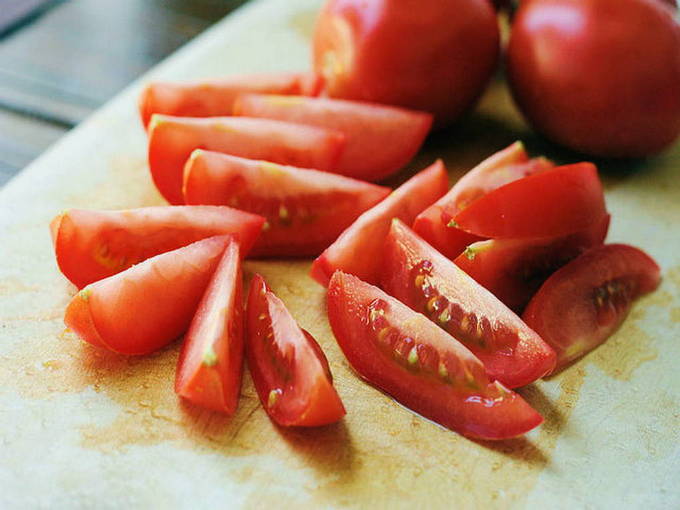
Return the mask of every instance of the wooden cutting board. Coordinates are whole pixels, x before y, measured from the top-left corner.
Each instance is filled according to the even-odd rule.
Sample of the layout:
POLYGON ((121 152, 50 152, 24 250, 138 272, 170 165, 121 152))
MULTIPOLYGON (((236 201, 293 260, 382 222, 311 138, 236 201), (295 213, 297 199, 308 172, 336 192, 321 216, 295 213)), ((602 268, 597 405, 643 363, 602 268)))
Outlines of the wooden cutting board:
MULTIPOLYGON (((662 264, 664 280, 659 291, 641 300, 618 333, 608 343, 559 375, 520 391, 546 418, 544 425, 524 438, 495 444, 470 441, 415 415, 360 381, 351 371, 334 340, 325 316, 324 291, 308 277, 309 261, 246 262, 246 274, 259 271, 326 351, 348 414, 341 424, 315 430, 281 430, 269 422, 246 375, 238 413, 230 419, 182 405, 171 391, 178 345, 152 356, 130 359, 91 348, 64 331, 62 312, 75 290, 57 271, 48 234, 48 221, 66 207, 125 208, 162 203, 152 185, 145 162, 145 137, 135 112, 140 83, 133 85, 41 157, 0 192, 0 508, 144 508, 245 506, 257 508, 320 507, 551 507, 679 507, 680 503, 680 264, 680 143, 660 157, 643 162, 602 165, 608 205, 613 217, 610 240, 633 243, 649 251, 662 264)), ((173 56, 145 78, 187 79, 240 72, 302 69, 307 66, 311 28, 319 0, 263 0, 248 5, 173 56)), ((494 83, 476 113, 457 128, 434 135, 415 163, 393 182, 397 183, 438 156, 445 158, 453 180, 489 154, 520 138, 532 152, 572 162, 579 156, 559 150, 531 134, 515 112, 502 82, 494 83)))

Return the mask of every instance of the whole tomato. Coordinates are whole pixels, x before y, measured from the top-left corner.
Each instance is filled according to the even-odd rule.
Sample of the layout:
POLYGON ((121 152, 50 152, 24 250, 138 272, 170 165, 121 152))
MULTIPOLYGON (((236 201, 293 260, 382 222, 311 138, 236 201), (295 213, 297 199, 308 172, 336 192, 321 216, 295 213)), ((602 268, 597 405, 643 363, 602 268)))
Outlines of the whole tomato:
POLYGON ((513 22, 507 57, 508 77, 516 101, 530 123, 547 137, 570 148, 595 155, 610 157, 640 157, 658 152, 673 142, 680 132, 680 27, 673 17, 673 11, 657 0, 527 0, 522 2, 513 22))
POLYGON ((313 49, 315 70, 324 76, 328 95, 333 97, 378 102, 428 111, 434 114, 439 125, 452 121, 473 104, 483 91, 496 66, 499 52, 499 31, 495 11, 488 0, 329 0, 320 12, 315 31, 313 49))

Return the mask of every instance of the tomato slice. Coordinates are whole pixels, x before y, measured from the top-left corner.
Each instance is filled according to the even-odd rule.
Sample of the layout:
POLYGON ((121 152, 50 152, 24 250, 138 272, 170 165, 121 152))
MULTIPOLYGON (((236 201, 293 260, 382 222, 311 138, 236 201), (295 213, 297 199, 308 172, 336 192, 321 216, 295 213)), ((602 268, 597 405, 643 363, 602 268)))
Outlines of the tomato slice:
POLYGON ((89 285, 76 294, 68 306, 64 318, 66 325, 82 339, 94 345, 101 346, 122 354, 135 355, 149 354, 165 346, 186 331, 230 237, 226 236, 216 236, 196 242, 187 246, 155 256, 122 272, 89 285))
POLYGON ((330 323, 337 340, 349 362, 362 378, 391 395, 399 402, 428 418, 469 437, 484 439, 505 439, 523 434, 541 423, 543 418, 516 393, 489 379, 481 362, 464 346, 421 314, 417 313, 379 289, 352 276, 338 271, 332 277, 328 292, 328 310, 330 323))
POLYGON ((148 126, 152 115, 157 113, 176 116, 199 117, 222 116, 232 115, 234 102, 239 94, 249 92, 271 94, 318 95, 322 85, 322 79, 313 73, 265 73, 257 74, 236 75, 218 79, 183 82, 153 82, 148 84, 140 95, 139 109, 143 125, 148 126))
POLYGON ((227 247, 197 310, 186 335, 177 368, 175 384, 175 393, 197 405, 214 410, 231 414, 236 410, 240 389, 243 364, 244 341, 243 337, 242 284, 240 251, 238 241, 231 241, 227 247))
POLYGON ((660 282, 660 268, 650 256, 635 247, 621 244, 610 244, 591 249, 558 270, 547 280, 531 300, 523 315, 524 320, 542 336, 557 352, 557 367, 561 368, 590 351, 605 341, 620 325, 626 317, 635 299, 656 289, 660 282))
POLYGON ((369 283, 377 283, 379 279, 384 240, 389 230, 392 218, 398 218, 409 224, 413 221, 416 215, 444 194, 449 186, 445 165, 439 160, 410 179, 379 203, 364 213, 338 237, 336 241, 329 247, 314 262, 311 269, 311 274, 320 284, 327 286, 333 273, 337 270, 352 274, 369 283))
POLYGON ((507 148, 492 155, 467 173, 441 198, 418 216, 413 224, 413 229, 439 251, 451 259, 456 257, 469 245, 484 238, 463 231, 450 224, 452 217, 480 197, 502 185, 552 167, 552 163, 544 158, 529 159, 522 143, 517 141, 507 148))
POLYGON ((395 219, 385 242, 382 285, 384 290, 414 310, 425 315, 472 351, 484 364, 490 377, 512 388, 526 385, 549 373, 554 368, 555 354, 549 346, 516 315, 494 296, 449 260, 435 250, 404 224, 395 219))
POLYGON ((522 312, 531 298, 547 278, 555 271, 588 249, 603 243, 609 229, 610 215, 606 214, 602 221, 583 231, 558 238, 544 239, 501 239, 481 241, 468 246, 464 252, 454 260, 456 264, 510 308, 518 313, 522 312))
POLYGON ((154 182, 161 193, 171 204, 182 204, 182 180, 183 168, 192 151, 198 148, 232 154, 238 156, 324 170, 333 170, 345 144, 345 136, 337 131, 267 119, 224 117, 195 118, 154 115, 149 126, 149 165, 154 182))
POLYGON ((226 204, 259 214, 267 218, 262 234, 253 248, 252 256, 316 256, 327 247, 363 212, 381 200, 390 193, 391 189, 325 172, 280 165, 262 161, 250 160, 213 152, 199 150, 193 153, 185 168, 184 193, 186 202, 190 204, 226 204))
POLYGON ((346 135, 346 147, 334 169, 335 173, 370 181, 378 181, 396 172, 409 162, 417 153, 432 125, 432 114, 395 107, 347 100, 274 95, 244 94, 237 101, 233 109, 236 115, 275 119, 341 131, 346 135))
POLYGON ((550 169, 509 183, 483 196, 455 215, 454 226, 474 235, 491 238, 542 238, 563 236, 585 229, 601 221, 606 214, 602 185, 595 166, 586 162, 550 169))
POLYGON ((338 421, 347 413, 334 387, 328 362, 321 348, 310 334, 299 327, 282 302, 268 287, 260 275, 256 274, 251 282, 247 307, 247 346, 246 351, 248 364, 257 392, 268 415, 278 424, 284 426, 320 426, 338 421))
POLYGON ((51 224, 51 229, 57 262, 62 273, 79 288, 117 273, 153 256, 182 247, 198 240, 216 235, 233 234, 240 240, 244 256, 249 252, 259 235, 265 221, 264 217, 227 207, 199 206, 162 206, 113 211, 100 211, 72 209, 56 217, 51 224))

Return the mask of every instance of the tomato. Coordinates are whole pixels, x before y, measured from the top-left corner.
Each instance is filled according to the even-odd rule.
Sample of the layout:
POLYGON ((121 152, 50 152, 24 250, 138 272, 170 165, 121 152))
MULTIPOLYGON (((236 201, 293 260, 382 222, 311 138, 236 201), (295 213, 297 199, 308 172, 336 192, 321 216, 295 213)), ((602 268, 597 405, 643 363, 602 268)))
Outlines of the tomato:
POLYGON ((674 11, 658 1, 642 0, 531 0, 522 2, 513 22, 507 55, 508 76, 515 100, 526 117, 536 129, 552 140, 571 148, 594 155, 613 157, 638 157, 653 154, 669 146, 680 132, 680 26, 674 18, 674 11))
POLYGON ((232 241, 228 245, 198 307, 184 340, 183 347, 179 358, 175 382, 175 393, 197 405, 210 409, 231 414, 236 410, 240 391, 244 351, 242 285, 240 251, 238 241, 232 241))
POLYGON ((187 118, 154 115, 149 127, 149 166, 154 182, 161 193, 171 204, 182 204, 182 180, 183 168, 192 151, 198 148, 222 152, 248 158, 268 160, 278 163, 327 170, 333 169, 343 149, 345 136, 339 132, 308 126, 267 119, 225 117, 187 118))
POLYGON ((314 69, 325 78, 326 93, 332 97, 391 104, 433 113, 440 125, 451 122, 472 105, 480 95, 494 72, 499 54, 499 31, 495 11, 489 2, 484 0, 377 0, 328 0, 318 18, 313 41, 314 69))
POLYGON ((554 368, 555 354, 549 346, 516 315, 494 296, 449 260, 434 249, 400 221, 395 220, 387 237, 383 262, 382 286, 385 291, 416 311, 423 314, 471 350, 483 362, 489 376, 512 388, 526 385, 547 374, 554 368))
POLYGON ((314 262, 311 269, 311 274, 320 284, 327 286, 333 273, 337 270, 352 274, 369 283, 375 283, 379 281, 382 263, 383 245, 393 218, 398 218, 410 224, 417 214, 445 193, 448 187, 448 178, 444 164, 439 160, 434 164, 417 174, 398 188, 382 201, 364 213, 341 234, 334 243, 323 252, 314 262))
POLYGON ((332 383, 332 377, 326 357, 318 344, 308 332, 300 328, 281 301, 267 286, 263 278, 257 273, 251 282, 247 307, 247 360, 254 384, 264 408, 272 420, 283 426, 318 426, 333 423, 341 419, 346 413, 340 398, 332 383))
POLYGON ((64 321, 80 338, 94 345, 101 346, 122 354, 135 355, 149 354, 165 346, 186 331, 230 237, 218 236, 202 240, 181 248, 152 257, 122 272, 89 285, 76 294, 66 309, 64 321))
POLYGON ((560 368, 590 351, 605 341, 623 322, 636 298, 654 290, 660 284, 660 268, 649 255, 634 247, 621 244, 610 244, 591 249, 557 271, 546 281, 529 303, 523 317, 527 324, 538 332, 557 352, 557 366, 560 368))
POLYGON ((595 166, 590 163, 578 163, 554 168, 511 182, 492 191, 475 201, 456 215, 450 224, 469 233, 488 238, 535 238, 558 237, 586 229, 602 220, 606 214, 602 185, 595 166))
POLYGON ((541 423, 543 418, 517 394, 497 381, 491 382, 481 362, 464 346, 421 314, 417 313, 379 289, 339 270, 332 277, 328 292, 328 311, 330 323, 337 340, 349 362, 362 378, 395 398, 398 402, 446 427, 470 437, 482 439, 505 439, 523 434, 541 423))
POLYGON ((358 216, 381 200, 391 192, 388 188, 345 177, 324 172, 235 157, 229 155, 200 150, 193 153, 185 168, 184 196, 188 204, 226 204, 264 216, 267 220, 252 252, 253 256, 316 256, 332 243, 358 216))
POLYGON ((609 228, 610 217, 607 213, 602 221, 582 231, 562 237, 546 239, 500 239, 481 241, 468 246, 463 254, 456 258, 454 262, 516 313, 521 313, 531 298, 546 279, 556 270, 588 249, 603 243, 609 228))
POLYGON ((442 197, 434 204, 417 216, 413 224, 414 230, 442 253, 452 259, 458 256, 468 245, 483 239, 463 231, 450 224, 453 216, 477 199, 498 187, 505 184, 551 167, 552 163, 542 157, 529 160, 522 142, 516 142, 507 148, 492 155, 467 173, 442 197))
POLYGON ((378 181, 396 172, 409 162, 420 148, 432 124, 432 116, 426 113, 382 105, 334 99, 252 94, 243 94, 237 101, 233 109, 236 115, 268 118, 298 123, 340 131, 346 135, 346 145, 333 172, 369 181, 378 181))
POLYGON ((259 235, 266 218, 257 215, 226 207, 198 206, 163 206, 113 211, 102 211, 71 209, 55 218, 51 224, 51 228, 57 262, 62 273, 79 288, 124 270, 150 257, 179 248, 201 239, 222 234, 234 234, 240 241, 244 256, 249 252, 259 235))

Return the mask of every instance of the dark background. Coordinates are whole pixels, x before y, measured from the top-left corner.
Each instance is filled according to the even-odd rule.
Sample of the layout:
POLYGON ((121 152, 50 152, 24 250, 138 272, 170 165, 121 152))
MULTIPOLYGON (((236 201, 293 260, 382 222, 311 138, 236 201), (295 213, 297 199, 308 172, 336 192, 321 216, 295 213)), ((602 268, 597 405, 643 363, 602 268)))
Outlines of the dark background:
POLYGON ((133 80, 189 40, 245 2, 240 0, 0 0, 0 186, 71 128, 133 80))

